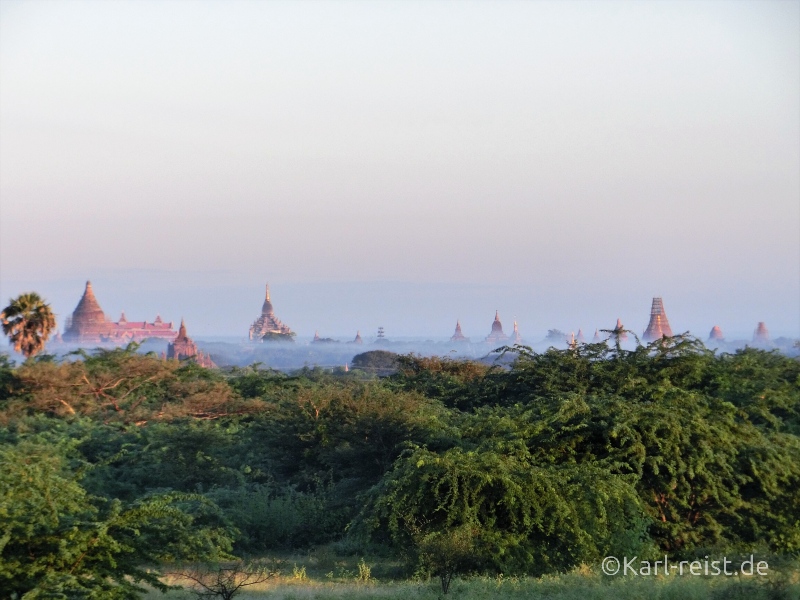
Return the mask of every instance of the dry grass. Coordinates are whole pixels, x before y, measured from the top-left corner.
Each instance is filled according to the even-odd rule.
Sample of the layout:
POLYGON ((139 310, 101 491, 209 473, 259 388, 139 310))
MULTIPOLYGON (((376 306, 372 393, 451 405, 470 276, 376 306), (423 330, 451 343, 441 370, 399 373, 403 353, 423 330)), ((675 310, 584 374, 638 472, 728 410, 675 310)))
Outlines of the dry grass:
MULTIPOLYGON (((795 567, 781 573, 771 573, 769 578, 747 577, 604 577, 592 568, 584 567, 571 573, 538 578, 516 577, 477 577, 454 581, 449 594, 443 598, 437 581, 396 581, 376 579, 370 574, 364 579, 364 571, 352 570, 358 560, 324 557, 321 561, 319 557, 290 557, 282 559, 283 568, 280 576, 242 591, 237 597, 241 600, 366 600, 370 599, 391 600, 448 598, 454 600, 536 599, 561 600, 800 600, 800 571, 795 567), (329 566, 340 569, 318 576, 329 566)), ((191 600, 195 596, 184 589, 163 595, 155 591, 148 594, 145 600, 191 600)), ((172 584, 182 584, 173 578, 167 581, 172 584)))

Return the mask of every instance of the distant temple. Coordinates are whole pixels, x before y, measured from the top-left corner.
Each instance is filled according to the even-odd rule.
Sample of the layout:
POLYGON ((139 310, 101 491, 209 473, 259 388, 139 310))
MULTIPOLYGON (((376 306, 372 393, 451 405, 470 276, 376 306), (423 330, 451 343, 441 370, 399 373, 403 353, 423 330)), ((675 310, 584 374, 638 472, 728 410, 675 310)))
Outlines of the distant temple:
POLYGON ((661 297, 654 297, 652 303, 650 321, 643 335, 642 339, 647 342, 667 337, 672 337, 672 331, 670 326, 663 306, 663 302, 661 297))
POLYGON ((314 338, 313 338, 311 343, 340 343, 338 342, 332 338, 324 338, 320 337, 318 331, 315 331, 315 333, 314 338))
POLYGON ((753 336, 753 342, 756 343, 766 344, 770 342, 770 336, 767 328, 764 322, 759 322, 753 336))
POLYGON ((724 337, 721 328, 716 325, 711 329, 708 340, 710 341, 719 342, 724 341, 724 337))
POLYGON ((511 342, 514 344, 522 344, 523 341, 519 332, 517 321, 515 319, 513 326, 513 332, 511 338, 511 342))
POLYGON ((581 328, 579 328, 578 333, 576 337, 576 341, 580 344, 584 344, 585 342, 585 338, 581 328))
POLYGON ((485 341, 491 343, 500 343, 505 342, 510 338, 504 334, 498 311, 496 311, 496 315, 492 325, 490 334, 486 337, 485 341))
POLYGON ((199 351, 194 341, 188 337, 185 325, 182 319, 177 337, 168 345, 166 356, 168 359, 181 360, 191 359, 199 365, 206 368, 215 368, 216 366, 208 355, 199 351))
POLYGON ((626 341, 628 338, 627 332, 626 334, 624 330, 624 326, 622 323, 620 318, 618 318, 615 329, 616 331, 620 331, 619 340, 622 341, 626 341))
POLYGON ((453 335, 450 339, 451 342, 469 342, 469 338, 468 338, 463 335, 459 320, 457 320, 455 331, 453 335))
POLYGON ((284 339, 291 340, 294 334, 290 328, 284 324, 275 316, 272 304, 270 299, 269 287, 267 283, 265 299, 262 308, 262 312, 258 319, 252 324, 249 330, 249 340, 263 341, 265 339, 284 339))
POLYGON ((138 342, 149 338, 166 339, 172 340, 176 335, 172 322, 164 323, 159 315, 152 323, 127 320, 123 312, 118 322, 113 322, 107 319, 94 294, 91 283, 87 281, 84 293, 74 312, 67 320, 63 340, 68 343, 104 343, 123 344, 133 341, 138 342))
POLYGON ((601 337, 600 339, 599 330, 597 329, 596 328, 592 342, 593 343, 598 343, 602 341, 601 337))
POLYGON ((355 339, 351 342, 348 343, 359 344, 363 344, 363 340, 360 334, 360 330, 359 332, 358 330, 355 339))

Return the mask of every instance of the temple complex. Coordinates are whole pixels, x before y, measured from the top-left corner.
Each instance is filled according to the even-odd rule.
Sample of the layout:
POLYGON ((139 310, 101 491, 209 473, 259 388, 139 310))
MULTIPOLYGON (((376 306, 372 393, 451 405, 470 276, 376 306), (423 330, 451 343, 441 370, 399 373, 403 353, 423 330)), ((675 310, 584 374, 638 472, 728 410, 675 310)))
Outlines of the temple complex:
POLYGON ((485 341, 489 343, 505 343, 509 338, 503 331, 501 322, 499 318, 499 313, 500 312, 496 311, 496 315, 491 327, 491 333, 486 337, 485 341))
POLYGON ((654 297, 652 303, 650 321, 642 336, 643 341, 647 342, 667 337, 672 337, 672 331, 670 326, 663 306, 663 302, 661 297, 654 297))
POLYGON ((724 337, 721 328, 716 325, 711 329, 709 336, 708 341, 717 342, 724 341, 724 337))
POLYGON ((459 320, 457 320, 455 331, 453 335, 450 339, 451 342, 469 342, 469 339, 463 335, 459 320))
POLYGON ((284 324, 275 316, 272 304, 270 299, 269 287, 267 283, 265 298, 260 316, 251 326, 249 330, 249 340, 263 341, 265 339, 286 339, 291 340, 294 334, 290 328, 284 324))
POLYGON ((768 330, 764 322, 759 322, 753 336, 753 342, 755 343, 766 344, 770 343, 770 338, 768 330))
POLYGON ((67 320, 63 340, 68 343, 102 343, 123 344, 133 341, 138 342, 149 338, 172 339, 176 336, 172 322, 164 323, 159 315, 152 323, 127 320, 123 312, 118 322, 114 322, 107 319, 94 294, 91 282, 87 281, 84 293, 74 312, 67 320))
POLYGON ((199 351, 194 341, 188 337, 185 325, 182 319, 177 337, 168 345, 166 356, 168 359, 181 360, 185 360, 190 359, 199 365, 206 368, 214 368, 216 366, 208 355, 199 351))

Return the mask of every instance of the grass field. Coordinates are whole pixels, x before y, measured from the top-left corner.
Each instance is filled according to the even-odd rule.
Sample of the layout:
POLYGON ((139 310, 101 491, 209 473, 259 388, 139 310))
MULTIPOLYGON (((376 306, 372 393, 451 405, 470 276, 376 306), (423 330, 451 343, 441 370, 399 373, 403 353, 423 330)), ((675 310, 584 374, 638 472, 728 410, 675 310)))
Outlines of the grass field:
MULTIPOLYGON (((526 599, 559 600, 637 600, 641 599, 664 600, 800 600, 800 571, 795 563, 778 571, 772 570, 768 576, 696 577, 692 576, 614 577, 602 576, 596 568, 584 567, 571 573, 538 578, 516 577, 476 577, 454 580, 447 597, 442 595, 438 580, 434 578, 427 581, 398 580, 377 576, 397 572, 397 564, 377 561, 373 563, 359 559, 331 557, 283 557, 281 561, 281 574, 264 583, 242 589, 236 597, 242 600, 272 599, 277 600, 359 600, 378 599, 385 600, 449 598, 455 600, 526 599)), ((189 600, 197 596, 186 590, 176 590, 164 595, 155 591, 148 594, 145 600, 189 600)), ((173 576, 166 581, 171 584, 187 584, 173 576)))

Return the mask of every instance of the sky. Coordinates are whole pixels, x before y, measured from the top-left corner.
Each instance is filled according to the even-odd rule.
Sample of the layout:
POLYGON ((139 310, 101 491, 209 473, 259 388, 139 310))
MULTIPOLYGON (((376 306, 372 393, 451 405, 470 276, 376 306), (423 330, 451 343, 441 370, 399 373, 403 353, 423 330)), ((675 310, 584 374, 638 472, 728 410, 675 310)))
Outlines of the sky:
POLYGON ((371 335, 382 325, 388 336, 449 337, 459 318, 465 334, 476 339, 487 335, 497 309, 508 332, 515 318, 524 337, 539 339, 550 329, 591 332, 621 321, 636 331, 646 328, 652 297, 661 296, 673 329, 706 337, 714 324, 730 337, 750 337, 758 321, 765 321, 773 336, 800 337, 800 1, 391 2, 27 1, 0 0, 0 301, 33 290, 52 304, 60 324, 74 310, 88 279, 109 318, 186 320, 190 334, 244 336, 259 313, 267 281, 277 316, 301 335, 344 336, 371 335))

